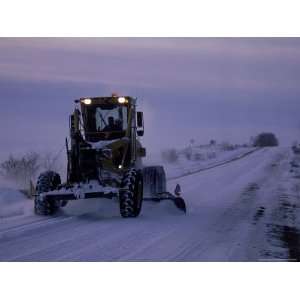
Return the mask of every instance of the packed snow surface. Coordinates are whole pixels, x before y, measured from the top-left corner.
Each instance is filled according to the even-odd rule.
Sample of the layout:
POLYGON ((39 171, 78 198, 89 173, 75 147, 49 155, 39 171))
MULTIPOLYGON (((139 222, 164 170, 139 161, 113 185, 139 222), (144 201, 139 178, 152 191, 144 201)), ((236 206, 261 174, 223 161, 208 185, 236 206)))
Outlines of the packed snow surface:
MULTIPOLYGON (((74 201, 53 217, 36 216, 29 214, 0 218, 0 261, 235 261, 300 260, 300 227, 299 218, 300 194, 299 157, 287 148, 275 147, 261 149, 222 165, 168 181, 169 190, 172 191, 178 182, 181 186, 188 210, 186 216, 177 210, 171 202, 167 201, 159 203, 144 202, 141 217, 134 219, 123 219, 119 216, 118 205, 116 201, 101 199, 74 201)), ((2 210, 4 202, 13 201, 21 196, 17 193, 1 189, 0 208, 2 210)))

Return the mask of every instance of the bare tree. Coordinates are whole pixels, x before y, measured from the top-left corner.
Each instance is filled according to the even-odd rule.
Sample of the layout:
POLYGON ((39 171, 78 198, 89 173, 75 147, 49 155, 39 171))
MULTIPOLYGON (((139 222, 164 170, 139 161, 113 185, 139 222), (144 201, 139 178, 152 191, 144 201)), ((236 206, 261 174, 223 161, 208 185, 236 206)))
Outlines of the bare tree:
POLYGON ((231 151, 235 149, 233 145, 226 141, 225 141, 221 143, 221 149, 224 151, 231 151))
POLYGON ((50 152, 48 152, 46 153, 41 155, 40 158, 40 168, 46 171, 50 170, 53 171, 58 172, 58 173, 62 171, 62 167, 63 163, 61 161, 60 153, 58 154, 54 154, 50 152))
POLYGON ((191 160, 192 158, 192 156, 193 152, 192 147, 188 147, 184 149, 183 152, 183 153, 187 160, 191 160))
POLYGON ((15 182, 23 188, 29 186, 31 181, 35 178, 40 167, 39 161, 40 155, 34 152, 30 152, 20 157, 15 157, 11 154, 8 159, 0 164, 0 173, 3 177, 7 179, 15 182))
POLYGON ((261 133, 255 138, 254 145, 256 147, 267 147, 278 146, 279 144, 278 140, 274 133, 264 132, 262 133, 261 133))

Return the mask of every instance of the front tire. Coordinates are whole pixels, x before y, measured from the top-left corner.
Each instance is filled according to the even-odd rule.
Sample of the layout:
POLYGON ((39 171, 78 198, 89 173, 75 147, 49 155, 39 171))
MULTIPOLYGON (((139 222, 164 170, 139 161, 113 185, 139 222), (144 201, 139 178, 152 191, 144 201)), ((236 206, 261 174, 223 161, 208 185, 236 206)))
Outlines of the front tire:
POLYGON ((58 201, 46 201, 42 199, 40 199, 40 194, 54 190, 61 184, 61 180, 60 175, 52 171, 46 171, 48 172, 41 173, 37 181, 36 190, 37 195, 35 196, 34 205, 34 209, 36 214, 41 215, 52 215, 57 212, 60 206, 58 201))
POLYGON ((129 169, 125 174, 122 181, 121 189, 119 194, 120 208, 120 213, 123 218, 131 218, 139 216, 142 207, 143 195, 143 178, 141 172, 134 169, 129 169))

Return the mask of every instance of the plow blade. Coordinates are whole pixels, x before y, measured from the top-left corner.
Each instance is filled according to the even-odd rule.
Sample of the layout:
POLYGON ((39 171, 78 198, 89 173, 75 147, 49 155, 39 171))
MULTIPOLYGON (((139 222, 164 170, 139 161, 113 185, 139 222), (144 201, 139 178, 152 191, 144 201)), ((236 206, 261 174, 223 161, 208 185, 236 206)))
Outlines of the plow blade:
POLYGON ((185 213, 187 212, 186 205, 186 204, 183 198, 178 195, 175 196, 168 192, 164 192, 164 193, 157 194, 151 197, 144 197, 143 201, 150 201, 159 202, 168 200, 172 201, 177 208, 185 213))
POLYGON ((147 197, 142 200, 147 201, 149 201, 158 202, 170 200, 177 208, 185 213, 186 213, 186 205, 184 199, 180 197, 176 197, 174 196, 170 193, 167 193, 163 195, 157 195, 153 197, 147 197))
POLYGON ((184 199, 180 197, 175 197, 175 199, 173 200, 176 207, 181 210, 185 212, 183 213, 186 213, 186 205, 184 199))

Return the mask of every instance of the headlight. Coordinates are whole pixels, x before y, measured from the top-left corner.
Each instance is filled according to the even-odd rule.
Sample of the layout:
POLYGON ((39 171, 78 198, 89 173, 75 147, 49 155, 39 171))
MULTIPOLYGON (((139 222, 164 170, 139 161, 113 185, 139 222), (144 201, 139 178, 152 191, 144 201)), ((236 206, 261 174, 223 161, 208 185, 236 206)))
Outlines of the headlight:
POLYGON ((120 104, 124 104, 126 101, 125 97, 120 97, 119 96, 118 101, 120 104))
POLYGON ((85 98, 82 102, 86 105, 90 105, 92 102, 92 100, 88 98, 86 100, 85 98))

